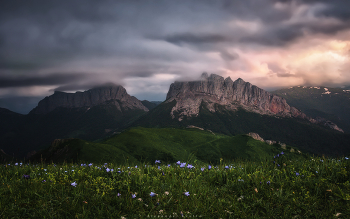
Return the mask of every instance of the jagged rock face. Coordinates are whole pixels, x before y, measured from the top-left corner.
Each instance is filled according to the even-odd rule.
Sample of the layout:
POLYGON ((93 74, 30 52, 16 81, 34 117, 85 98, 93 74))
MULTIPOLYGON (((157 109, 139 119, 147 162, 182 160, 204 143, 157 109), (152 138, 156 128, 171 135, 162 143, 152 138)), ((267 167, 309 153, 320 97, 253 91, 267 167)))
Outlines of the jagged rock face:
POLYGON ((129 110, 140 109, 145 111, 149 111, 136 97, 130 96, 122 86, 110 84, 111 85, 94 88, 84 92, 68 93, 57 91, 52 95, 47 97, 40 101, 37 107, 33 109, 30 113, 37 114, 45 114, 52 111, 58 107, 73 108, 90 107, 95 106, 101 104, 112 104, 116 105, 119 110, 129 110))
POLYGON ((205 73, 203 73, 200 80, 187 82, 176 82, 171 84, 166 101, 169 102, 176 100, 176 104, 170 114, 174 117, 175 112, 180 115, 179 120, 181 121, 184 116, 189 116, 189 117, 198 115, 200 106, 204 100, 204 102, 210 111, 215 112, 215 104, 219 104, 224 106, 231 111, 243 106, 244 109, 262 114, 276 115, 286 117, 293 117, 306 118, 306 115, 297 109, 289 106, 284 98, 272 94, 249 83, 244 81, 240 78, 233 82, 230 77, 225 79, 218 75, 212 74, 209 76, 205 73))

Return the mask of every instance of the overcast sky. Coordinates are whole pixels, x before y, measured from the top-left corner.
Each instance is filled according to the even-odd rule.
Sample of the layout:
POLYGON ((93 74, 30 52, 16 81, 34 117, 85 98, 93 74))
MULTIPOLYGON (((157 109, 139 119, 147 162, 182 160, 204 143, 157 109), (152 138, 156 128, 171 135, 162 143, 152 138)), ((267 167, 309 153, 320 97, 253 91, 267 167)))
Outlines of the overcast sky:
POLYGON ((287 86, 304 85, 315 85, 338 86, 350 84, 350 0, 344 0, 214 0, 161 0, 124 1, 110 0, 41 0, 29 1, 9 0, 0 2, 0 106, 21 113, 28 113, 43 97, 53 94, 54 90, 70 92, 86 90, 97 84, 109 82, 123 85, 129 94, 136 96, 139 100, 164 100, 170 84, 176 80, 190 80, 199 78, 202 72, 214 73, 226 77, 230 76, 234 80, 240 78, 264 89, 271 90, 287 86))

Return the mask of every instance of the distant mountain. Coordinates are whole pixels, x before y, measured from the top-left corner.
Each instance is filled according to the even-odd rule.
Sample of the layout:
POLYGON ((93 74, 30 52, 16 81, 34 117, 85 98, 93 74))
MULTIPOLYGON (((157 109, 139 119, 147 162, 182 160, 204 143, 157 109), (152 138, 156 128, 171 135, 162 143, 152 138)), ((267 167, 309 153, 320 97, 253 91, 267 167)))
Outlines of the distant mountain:
POLYGON ((171 85, 165 101, 140 118, 133 124, 134 126, 155 127, 181 127, 196 126, 210 131, 232 135, 242 134, 252 132, 258 133, 265 139, 274 139, 303 149, 309 152, 317 154, 322 154, 335 155, 349 152, 350 148, 346 145, 350 143, 349 136, 343 134, 341 129, 335 124, 326 120, 328 126, 324 126, 325 123, 308 116, 298 109, 289 105, 284 98, 270 93, 253 85, 240 79, 233 81, 229 78, 224 79, 222 76, 203 74, 200 80, 194 81, 176 82, 171 85))
MULTIPOLYGON (((0 126, 0 136, 1 148, 10 155, 22 157, 26 156, 29 152, 36 151, 42 148, 48 147, 53 140, 59 138, 80 138, 86 140, 95 140, 107 137, 116 132, 123 130, 124 126, 135 120, 141 115, 149 111, 137 98, 130 96, 122 86, 109 84, 82 92, 72 93, 56 92, 52 95, 41 100, 36 108, 35 108, 27 115, 19 115, 13 114, 12 118, 8 116, 6 124, 2 123, 0 126)), ((0 117, 9 111, 0 112, 0 117)))
POLYGON ((160 101, 150 101, 144 100, 142 101, 141 101, 144 106, 149 110, 153 109, 154 108, 162 102, 160 101))
POLYGON ((134 110, 141 110, 148 111, 148 109, 136 98, 127 94, 126 90, 122 86, 113 84, 108 84, 101 87, 97 87, 84 92, 68 93, 57 91, 52 95, 43 99, 39 102, 38 106, 31 111, 30 114, 46 114, 54 110, 59 107, 68 108, 88 108, 106 103, 115 105, 119 111, 134 110))
POLYGON ((335 123, 342 129, 347 133, 350 133, 350 88, 333 88, 321 86, 318 87, 314 86, 313 87, 307 86, 297 86, 283 89, 271 92, 286 99, 288 103, 300 109, 309 115, 315 118, 322 117, 335 123))

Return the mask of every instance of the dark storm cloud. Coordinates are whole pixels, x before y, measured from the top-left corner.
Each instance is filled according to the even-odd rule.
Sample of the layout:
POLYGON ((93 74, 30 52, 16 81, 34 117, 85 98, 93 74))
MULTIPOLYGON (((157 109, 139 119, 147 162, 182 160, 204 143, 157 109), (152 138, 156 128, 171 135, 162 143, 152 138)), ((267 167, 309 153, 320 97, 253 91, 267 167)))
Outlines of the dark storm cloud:
POLYGON ((192 33, 184 33, 180 34, 176 34, 168 36, 165 37, 164 40, 171 43, 178 45, 184 44, 185 43, 194 44, 213 43, 230 42, 231 40, 226 36, 218 34, 210 34, 196 35, 192 33))
POLYGON ((41 86, 50 85, 57 85, 62 84, 73 81, 78 81, 87 77, 87 75, 82 73, 72 73, 68 74, 56 73, 55 74, 36 76, 20 76, 4 77, 0 76, 0 88, 17 87, 34 86, 43 85, 41 86))

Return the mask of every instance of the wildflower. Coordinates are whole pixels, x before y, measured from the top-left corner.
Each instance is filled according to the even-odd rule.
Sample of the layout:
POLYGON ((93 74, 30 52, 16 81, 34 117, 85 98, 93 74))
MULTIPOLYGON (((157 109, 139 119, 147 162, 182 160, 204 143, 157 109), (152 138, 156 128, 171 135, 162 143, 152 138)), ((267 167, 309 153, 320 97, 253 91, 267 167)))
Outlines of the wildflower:
POLYGON ((186 163, 181 163, 180 165, 180 169, 181 168, 185 167, 186 163))
POLYGON ((30 178, 30 175, 25 175, 24 173, 23 178, 28 179, 30 178))
POLYGON ((107 163, 104 163, 104 165, 107 165, 107 163))
POLYGON ((283 155, 285 153, 283 151, 279 154, 283 155))
POLYGON ((122 194, 119 193, 117 193, 117 197, 118 197, 122 194))
POLYGON ((296 174, 296 176, 299 176, 300 175, 297 171, 296 174))
POLYGON ((108 168, 105 170, 108 172, 110 172, 110 169, 108 168))
POLYGON ((160 210, 159 213, 161 214, 165 211, 162 210, 160 210))
POLYGON ((121 171, 117 171, 117 173, 121 173, 121 171))
POLYGON ((190 195, 189 192, 184 192, 184 195, 189 196, 190 195))
POLYGON ((347 160, 350 158, 346 157, 344 158, 347 160))
POLYGON ((91 167, 92 165, 92 163, 91 163, 87 166, 91 167))
POLYGON ((237 200, 238 201, 240 201, 245 197, 241 195, 237 200))
POLYGON ((75 182, 71 183, 72 186, 76 187, 77 183, 75 182))
POLYGON ((115 169, 111 169, 111 172, 115 171, 113 170, 115 169))
POLYGON ((155 160, 155 164, 157 164, 158 162, 158 164, 162 162, 159 160, 155 160))
POLYGON ((201 171, 204 171, 205 168, 203 167, 202 166, 201 171))
POLYGON ((142 201, 142 199, 140 198, 137 199, 140 201, 142 201))
POLYGON ((161 169, 160 165, 159 167, 158 165, 158 169, 161 169))
POLYGON ((169 195, 169 192, 167 191, 166 190, 164 194, 166 195, 169 195))
POLYGON ((212 167, 210 164, 208 167, 208 169, 209 171, 212 167))
POLYGON ((72 172, 74 171, 73 169, 72 172))
POLYGON ((267 181, 267 185, 270 185, 270 181, 267 181))
POLYGON ((191 169, 192 168, 194 167, 190 164, 188 164, 187 168, 191 169))
POLYGON ((157 194, 153 192, 151 192, 150 195, 152 197, 156 196, 157 194))
POLYGON ((242 179, 238 179, 238 181, 244 182, 244 180, 242 179))
POLYGON ((44 182, 46 182, 46 180, 41 181, 44 182))
POLYGON ((19 163, 15 163, 16 167, 18 164, 19 163))
POLYGON ((134 194, 132 194, 132 198, 136 198, 136 195, 134 194))
POLYGON ((165 175, 163 171, 162 173, 163 177, 165 175))
POLYGON ((229 169, 229 167, 227 166, 225 166, 225 169, 229 169))
POLYGON ((277 157, 279 157, 279 154, 277 154, 277 157))
POLYGON ((318 171, 315 172, 318 173, 318 171))
POLYGON ((135 167, 136 168, 138 168, 137 164, 135 167))
POLYGON ((172 165, 168 164, 168 168, 169 167, 172 165))
POLYGON ((278 167, 281 167, 279 166, 281 165, 277 164, 278 167))

